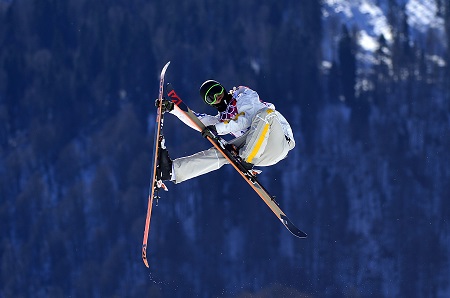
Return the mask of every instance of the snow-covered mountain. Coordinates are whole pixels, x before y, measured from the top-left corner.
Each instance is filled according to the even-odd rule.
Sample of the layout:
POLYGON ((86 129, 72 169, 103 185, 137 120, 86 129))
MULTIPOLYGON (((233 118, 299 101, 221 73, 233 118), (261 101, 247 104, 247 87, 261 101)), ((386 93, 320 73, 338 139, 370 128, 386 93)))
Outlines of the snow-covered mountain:
MULTIPOLYGON (((389 21, 389 6, 387 0, 354 0, 350 1, 340 0, 325 0, 322 10, 324 29, 323 48, 324 60, 329 61, 333 59, 333 51, 336 47, 336 44, 329 44, 338 41, 342 24, 346 25, 351 32, 355 30, 358 35, 358 43, 362 50, 368 52, 374 52, 379 46, 377 40, 382 34, 388 43, 392 42, 393 38, 392 26, 389 21)), ((438 9, 437 1, 433 0, 398 0, 397 4, 399 8, 404 8, 405 15, 409 29, 409 33, 411 38, 411 42, 424 46, 426 41, 424 35, 432 31, 436 38, 442 42, 445 40, 444 35, 444 21, 438 9)), ((443 60, 436 59, 442 64, 443 60)), ((442 49, 446 46, 441 43, 442 49)), ((402 16, 395 16, 399 18, 402 16)))

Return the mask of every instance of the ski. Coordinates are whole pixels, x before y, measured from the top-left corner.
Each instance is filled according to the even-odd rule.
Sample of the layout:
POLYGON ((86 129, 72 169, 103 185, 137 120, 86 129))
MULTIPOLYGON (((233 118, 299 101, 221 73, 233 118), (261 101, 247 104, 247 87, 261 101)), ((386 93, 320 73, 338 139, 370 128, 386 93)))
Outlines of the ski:
POLYGON ((162 181, 157 179, 156 170, 158 162, 159 156, 159 150, 164 144, 164 138, 162 133, 163 123, 163 115, 161 102, 163 98, 164 90, 164 79, 166 71, 170 63, 170 61, 165 64, 162 70, 160 76, 159 92, 157 109, 156 118, 155 133, 153 153, 152 177, 149 188, 148 204, 145 224, 142 248, 142 258, 144 263, 146 267, 149 267, 147 256, 147 246, 152 210, 153 203, 154 199, 158 199, 158 192, 160 188, 167 190, 165 186, 162 181))
MULTIPOLYGON (((294 235, 300 238, 306 238, 307 234, 296 227, 281 209, 276 201, 274 196, 270 195, 268 191, 264 188, 253 173, 253 172, 246 170, 238 158, 225 148, 227 142, 219 136, 218 136, 209 131, 207 138, 212 144, 230 163, 248 183, 267 205, 289 231, 294 235)), ((170 84, 167 84, 166 89, 168 95, 174 104, 174 108, 185 114, 191 123, 192 127, 201 132, 205 129, 205 125, 200 120, 186 104, 181 99, 170 84)))

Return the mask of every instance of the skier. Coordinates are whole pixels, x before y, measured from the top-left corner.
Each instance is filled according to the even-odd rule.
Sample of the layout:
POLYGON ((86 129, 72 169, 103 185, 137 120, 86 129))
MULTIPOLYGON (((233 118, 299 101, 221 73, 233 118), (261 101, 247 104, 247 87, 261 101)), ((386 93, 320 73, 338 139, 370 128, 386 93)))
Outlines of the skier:
MULTIPOLYGON (((276 164, 287 156, 288 152, 294 148, 295 144, 292 130, 286 119, 276 110, 273 104, 261 101, 256 91, 244 86, 235 87, 227 93, 222 85, 214 80, 207 80, 201 86, 199 92, 204 102, 218 110, 218 114, 214 116, 203 114, 195 114, 207 128, 201 133, 205 138, 211 133, 220 135, 231 134, 235 138, 228 142, 227 149, 240 158, 243 165, 249 170, 255 166, 268 166, 276 164)), ((230 162, 213 147, 189 156, 171 160, 167 149, 162 149, 157 170, 158 179, 165 180, 171 180, 176 184, 218 169, 230 162)), ((181 115, 174 108, 174 102, 162 99, 162 111, 171 113, 187 124, 181 115)))

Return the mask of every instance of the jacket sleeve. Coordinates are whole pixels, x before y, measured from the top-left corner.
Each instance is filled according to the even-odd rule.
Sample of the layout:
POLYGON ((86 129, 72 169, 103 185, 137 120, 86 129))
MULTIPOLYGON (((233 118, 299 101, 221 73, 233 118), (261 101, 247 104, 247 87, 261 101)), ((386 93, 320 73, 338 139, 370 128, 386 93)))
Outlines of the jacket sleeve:
POLYGON ((233 91, 233 96, 236 100, 236 105, 238 112, 234 119, 216 124, 216 127, 218 134, 222 135, 230 133, 234 134, 238 132, 245 131, 250 127, 251 123, 253 117, 259 109, 263 107, 262 103, 259 99, 259 95, 253 90, 247 87, 242 87, 242 86, 233 91))
MULTIPOLYGON (((188 126, 195 130, 199 131, 197 127, 193 124, 191 119, 189 119, 184 112, 180 112, 179 110, 175 109, 170 112, 170 113, 174 115, 181 121, 188 126)), ((213 125, 219 122, 218 118, 217 116, 213 116, 206 114, 200 114, 193 111, 194 113, 200 120, 205 126, 213 125)))

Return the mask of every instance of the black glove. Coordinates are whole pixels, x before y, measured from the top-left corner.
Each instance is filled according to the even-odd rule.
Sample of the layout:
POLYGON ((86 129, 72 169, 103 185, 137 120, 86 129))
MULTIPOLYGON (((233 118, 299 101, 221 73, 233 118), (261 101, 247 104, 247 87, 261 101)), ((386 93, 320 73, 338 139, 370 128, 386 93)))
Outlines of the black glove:
POLYGON ((225 145, 225 149, 229 151, 232 155, 237 156, 239 156, 239 150, 237 146, 233 144, 228 143, 228 144, 225 145))
POLYGON ((217 136, 217 131, 215 127, 215 125, 210 125, 206 127, 205 128, 201 133, 204 138, 207 138, 208 136, 213 138, 217 136))
MULTIPOLYGON (((174 103, 171 101, 164 98, 163 98, 161 102, 162 107, 162 111, 163 113, 172 111, 174 108, 174 103)), ((156 99, 155 102, 155 106, 158 107, 159 107, 159 99, 156 99)))

